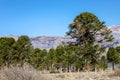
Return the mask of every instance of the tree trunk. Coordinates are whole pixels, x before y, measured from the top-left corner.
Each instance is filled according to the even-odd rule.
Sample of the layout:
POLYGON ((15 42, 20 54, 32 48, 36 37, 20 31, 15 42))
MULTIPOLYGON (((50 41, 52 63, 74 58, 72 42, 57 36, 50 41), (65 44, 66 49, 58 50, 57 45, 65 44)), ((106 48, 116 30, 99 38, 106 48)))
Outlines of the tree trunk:
POLYGON ((112 63, 112 69, 114 70, 115 69, 115 65, 113 61, 112 63))
POLYGON ((63 73, 63 68, 61 64, 60 69, 60 73, 63 73))
POLYGON ((68 65, 67 72, 69 72, 69 67, 68 65))

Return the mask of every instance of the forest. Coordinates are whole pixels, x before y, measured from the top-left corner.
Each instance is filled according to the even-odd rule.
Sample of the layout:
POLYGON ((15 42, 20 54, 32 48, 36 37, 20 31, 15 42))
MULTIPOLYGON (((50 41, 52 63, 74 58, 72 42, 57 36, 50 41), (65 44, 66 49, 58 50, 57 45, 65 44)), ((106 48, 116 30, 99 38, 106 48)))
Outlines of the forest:
POLYGON ((49 50, 44 49, 42 50, 38 48, 34 48, 31 43, 30 38, 26 35, 21 35, 16 41, 14 38, 10 37, 1 37, 0 40, 0 68, 5 67, 3 66, 11 67, 11 65, 21 67, 26 63, 34 67, 35 69, 43 71, 49 71, 50 73, 69 72, 88 71, 95 71, 106 70, 108 67, 108 63, 112 63, 112 67, 113 71, 115 69, 115 65, 120 63, 120 46, 114 47, 110 47, 107 51, 105 46, 100 46, 101 43, 106 42, 112 42, 114 39, 111 33, 113 32, 109 30, 103 21, 100 21, 98 17, 92 13, 88 12, 83 12, 78 15, 77 15, 73 21, 73 23, 69 24, 69 31, 65 34, 77 40, 74 42, 63 43, 56 48, 57 49, 52 48, 49 50))

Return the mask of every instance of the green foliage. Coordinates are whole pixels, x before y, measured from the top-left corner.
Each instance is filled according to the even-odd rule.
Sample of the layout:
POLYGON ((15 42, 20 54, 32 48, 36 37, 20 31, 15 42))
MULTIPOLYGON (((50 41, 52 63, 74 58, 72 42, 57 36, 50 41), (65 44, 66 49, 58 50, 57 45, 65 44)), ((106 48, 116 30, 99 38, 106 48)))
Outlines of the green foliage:
POLYGON ((41 50, 39 48, 35 48, 31 56, 30 57, 31 62, 32 64, 35 68, 39 67, 39 66, 41 59, 41 55, 40 57, 41 50))
POLYGON ((117 45, 116 50, 119 54, 120 56, 120 46, 118 46, 117 45))
POLYGON ((107 69, 108 65, 107 67, 107 61, 105 56, 102 56, 99 62, 99 68, 104 70, 107 69))
POLYGON ((116 63, 119 63, 119 56, 117 52, 114 47, 110 47, 107 53, 107 57, 108 61, 116 63))
POLYGON ((114 69, 114 64, 116 64, 120 63, 120 58, 118 53, 114 47, 110 47, 107 53, 107 59, 108 61, 113 63, 113 71, 114 69))
POLYGON ((8 64, 12 63, 13 53, 13 45, 15 41, 13 38, 9 38, 3 37, 1 38, 0 39, 0 63, 1 67, 3 65, 10 65, 8 64))
POLYGON ((14 65, 19 63, 19 64, 23 65, 24 63, 24 62, 28 61, 29 57, 29 53, 31 52, 32 46, 30 40, 28 36, 20 36, 16 42, 13 38, 9 37, 4 37, 0 38, 0 66, 8 66, 9 68, 10 64, 14 64, 14 65))
POLYGON ((89 44, 93 44, 95 42, 103 42, 108 41, 106 42, 111 41, 113 40, 113 36, 111 35, 111 31, 105 26, 105 22, 101 22, 98 18, 98 17, 93 14, 89 12, 84 12, 75 17, 74 21, 71 25, 70 23, 69 29, 70 29, 68 33, 67 31, 67 35, 71 36, 72 37, 77 39, 77 43, 75 44, 82 45, 89 44), (96 39, 97 36, 101 37, 101 39, 96 39))
POLYGON ((47 55, 46 57, 47 53, 48 52, 44 49, 45 50, 40 50, 39 48, 35 48, 35 50, 34 48, 32 52, 29 56, 29 62, 34 68, 42 70, 44 69, 48 62, 47 61, 47 57, 46 59, 47 55))
MULTIPOLYGON (((73 23, 69 25, 69 32, 68 30, 67 35, 71 36, 71 37, 76 39, 75 45, 80 46, 80 50, 76 50, 75 53, 78 58, 78 59, 75 60, 81 60, 77 62, 81 63, 79 65, 83 67, 83 70, 91 70, 91 67, 95 67, 94 68, 98 67, 99 63, 100 55, 105 51, 105 47, 101 47, 100 48, 99 43, 105 42, 109 42, 113 40, 113 36, 111 35, 111 31, 105 26, 105 22, 100 21, 97 16, 89 12, 84 12, 75 17, 74 21, 73 23)), ((76 65, 76 62, 75 63, 76 65)), ((78 67, 78 64, 77 65, 78 67)))
POLYGON ((24 62, 24 61, 28 61, 29 55, 30 51, 31 53, 32 46, 30 40, 28 36, 22 35, 24 36, 20 36, 16 42, 15 49, 16 47, 16 53, 18 56, 18 64, 19 62, 22 66, 24 62), (19 56, 20 56, 20 57, 19 58, 19 56))
POLYGON ((47 65, 49 66, 49 70, 51 68, 52 70, 54 66, 56 61, 55 60, 55 53, 56 53, 54 49, 52 47, 52 50, 51 48, 47 54, 47 56, 46 61, 47 59, 47 65))

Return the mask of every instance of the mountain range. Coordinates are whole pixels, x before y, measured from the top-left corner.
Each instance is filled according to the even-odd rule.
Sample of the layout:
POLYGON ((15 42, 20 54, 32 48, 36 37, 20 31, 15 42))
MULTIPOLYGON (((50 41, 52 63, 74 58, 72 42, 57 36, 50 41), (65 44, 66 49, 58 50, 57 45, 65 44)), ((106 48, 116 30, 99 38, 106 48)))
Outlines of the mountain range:
POLYGON ((52 37, 44 36, 40 36, 31 38, 30 37, 32 45, 36 48, 45 49, 49 50, 51 48, 55 48, 64 42, 70 42, 68 41, 74 42, 75 40, 70 37, 66 36, 67 37, 56 36, 52 37))
MULTIPOLYGON (((35 48, 46 49, 47 49, 47 50, 51 48, 55 48, 63 42, 67 42, 71 41, 74 42, 75 40, 67 36, 63 37, 58 36, 56 37, 41 36, 36 37, 30 38, 32 43, 35 48)), ((116 25, 108 27, 112 32, 112 33, 114 37, 114 41, 110 43, 109 42, 107 43, 108 42, 101 44, 101 46, 105 46, 109 48, 109 47, 114 46, 112 47, 119 46, 120 46, 120 26, 114 26, 116 25)))
MULTIPOLYGON (((63 36, 52 36, 54 37, 46 36, 39 36, 35 37, 30 37, 31 42, 34 48, 46 49, 49 50, 51 48, 55 48, 63 42, 70 42, 68 41, 74 42, 75 40, 70 37, 66 36, 62 37, 63 36)), ((116 25, 108 27, 112 32, 112 33, 114 37, 114 41, 110 43, 105 43, 101 44, 101 46, 105 46, 109 48, 109 47, 114 46, 112 47, 119 46, 120 46, 120 26, 114 26, 116 25)), ((18 38, 18 36, 14 36, 13 35, 9 36, 5 36, 8 37, 12 37, 17 40, 18 38)), ((1 37, 3 37, 2 35, 1 37)))

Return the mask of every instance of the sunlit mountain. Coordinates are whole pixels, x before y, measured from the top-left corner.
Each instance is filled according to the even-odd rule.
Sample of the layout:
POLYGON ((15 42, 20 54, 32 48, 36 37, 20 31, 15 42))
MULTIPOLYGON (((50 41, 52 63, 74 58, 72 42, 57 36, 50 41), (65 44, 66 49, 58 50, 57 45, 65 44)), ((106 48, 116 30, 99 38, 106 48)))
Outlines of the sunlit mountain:
MULTIPOLYGON (((74 42, 75 40, 67 36, 63 37, 59 36, 55 36, 51 37, 47 36, 38 36, 34 37, 31 37, 30 39, 32 44, 34 48, 46 49, 49 50, 51 48, 55 48, 63 42, 67 42, 71 41, 74 42)), ((100 45, 105 46, 108 48, 112 46, 115 47, 116 46, 120 46, 120 26, 114 26, 116 25, 108 27, 112 32, 112 33, 114 37, 114 41, 111 43, 104 43, 100 45)), ((0 36, 3 37, 12 37, 16 39, 17 41, 18 37, 16 36, 11 35, 9 36, 0 36)))

